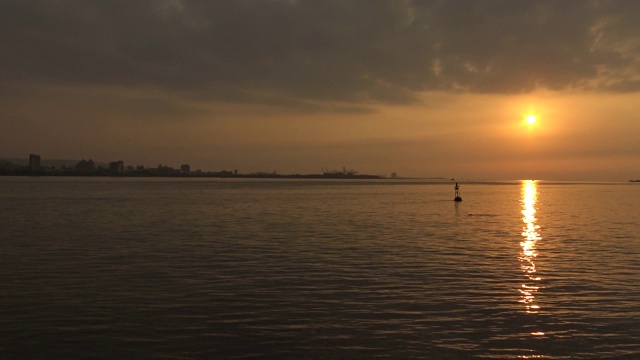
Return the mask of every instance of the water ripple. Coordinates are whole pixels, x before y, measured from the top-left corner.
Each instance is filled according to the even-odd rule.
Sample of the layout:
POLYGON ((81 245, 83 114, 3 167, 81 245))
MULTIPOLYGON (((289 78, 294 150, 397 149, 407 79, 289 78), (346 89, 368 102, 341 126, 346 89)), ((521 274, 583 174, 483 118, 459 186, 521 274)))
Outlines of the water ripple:
POLYGON ((608 185, 536 186, 532 232, 534 244, 524 245, 522 184, 466 185, 464 202, 441 201, 451 197, 450 185, 405 183, 398 186, 364 182, 262 182, 59 179, 2 179, 0 190, 0 279, 3 286, 0 351, 8 358, 52 357, 143 358, 360 358, 501 359, 527 358, 568 359, 631 358, 640 356, 640 286, 635 280, 640 273, 636 208, 602 207, 616 199, 640 198, 637 188, 608 185), (590 197, 576 196, 588 190, 590 197))

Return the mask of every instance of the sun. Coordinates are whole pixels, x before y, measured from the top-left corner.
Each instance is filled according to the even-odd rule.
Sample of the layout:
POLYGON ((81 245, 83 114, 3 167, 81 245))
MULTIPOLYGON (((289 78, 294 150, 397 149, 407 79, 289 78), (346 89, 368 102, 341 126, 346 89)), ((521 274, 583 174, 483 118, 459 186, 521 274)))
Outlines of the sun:
POLYGON ((526 122, 531 125, 535 124, 537 120, 537 119, 534 115, 530 115, 526 117, 526 122))

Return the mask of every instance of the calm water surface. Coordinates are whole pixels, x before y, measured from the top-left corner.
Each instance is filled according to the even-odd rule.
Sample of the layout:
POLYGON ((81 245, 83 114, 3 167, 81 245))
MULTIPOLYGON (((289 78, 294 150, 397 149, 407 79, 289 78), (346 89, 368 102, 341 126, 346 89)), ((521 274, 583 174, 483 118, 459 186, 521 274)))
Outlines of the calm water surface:
POLYGON ((640 359, 640 184, 559 183, 543 182, 461 183, 463 202, 454 204, 452 183, 369 181, 311 181, 36 178, 3 177, 0 181, 0 348, 1 358, 159 358, 333 358, 524 359, 640 359))

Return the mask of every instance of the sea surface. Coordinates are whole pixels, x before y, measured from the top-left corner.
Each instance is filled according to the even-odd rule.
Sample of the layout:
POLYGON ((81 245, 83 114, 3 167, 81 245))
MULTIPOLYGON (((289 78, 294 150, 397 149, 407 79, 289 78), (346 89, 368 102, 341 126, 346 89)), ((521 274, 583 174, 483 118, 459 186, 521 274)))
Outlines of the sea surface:
POLYGON ((455 204, 452 182, 371 180, 367 181, 303 180, 175 179, 1 177, 0 182, 0 359, 48 358, 215 358, 219 359, 272 358, 573 359, 640 359, 640 183, 582 183, 538 181, 460 182, 463 201, 455 204))

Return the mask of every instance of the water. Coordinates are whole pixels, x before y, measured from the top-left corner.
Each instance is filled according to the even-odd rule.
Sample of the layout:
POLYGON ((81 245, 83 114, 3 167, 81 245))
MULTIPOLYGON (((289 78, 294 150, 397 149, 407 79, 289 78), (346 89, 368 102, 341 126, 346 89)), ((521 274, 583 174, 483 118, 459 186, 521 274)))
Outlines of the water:
POLYGON ((2 358, 204 358, 356 358, 505 359, 527 358, 566 359, 640 358, 640 184, 520 182, 461 184, 463 203, 453 203, 453 184, 403 181, 308 181, 70 178, 29 178, 0 177, 0 352, 2 358))

